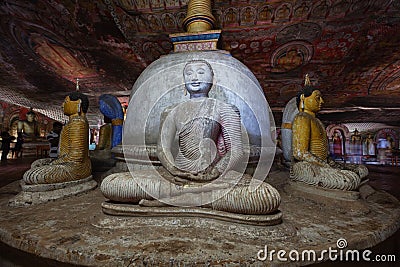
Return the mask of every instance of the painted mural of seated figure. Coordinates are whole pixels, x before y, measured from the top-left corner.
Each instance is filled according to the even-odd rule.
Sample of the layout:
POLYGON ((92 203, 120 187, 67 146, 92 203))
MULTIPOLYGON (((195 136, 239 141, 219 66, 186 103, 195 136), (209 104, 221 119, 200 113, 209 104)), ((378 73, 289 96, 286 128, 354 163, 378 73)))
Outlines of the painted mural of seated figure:
POLYGON ((86 113, 88 109, 89 102, 87 96, 78 92, 73 92, 66 97, 63 104, 64 114, 69 116, 69 121, 63 128, 60 135, 59 156, 55 159, 39 159, 32 163, 31 168, 23 176, 24 182, 29 185, 60 183, 74 181, 86 178, 91 175, 91 162, 88 153, 88 148, 89 128, 86 113))
POLYGON ((277 190, 263 181, 255 190, 250 190, 249 183, 251 176, 241 174, 233 170, 243 159, 243 146, 240 116, 239 110, 235 106, 207 97, 213 85, 213 69, 206 60, 192 60, 185 65, 183 72, 186 90, 190 93, 190 100, 176 105, 166 109, 161 116, 160 134, 157 146, 158 157, 163 167, 160 171, 164 178, 170 182, 171 186, 166 182, 161 182, 156 178, 132 172, 132 176, 141 176, 141 187, 137 185, 134 178, 129 175, 113 174, 105 178, 101 186, 101 190, 105 196, 112 201, 138 203, 145 206, 166 206, 162 198, 156 200, 143 190, 143 187, 158 192, 167 191, 172 194, 173 202, 188 206, 187 203, 194 199, 198 199, 208 194, 222 196, 204 205, 195 205, 222 211, 246 214, 268 214, 277 210, 280 203, 280 196, 277 190), (231 186, 229 181, 238 177, 240 181, 231 186), (201 185, 208 185, 215 182, 215 187, 205 188, 201 185), (180 194, 185 188, 189 190, 187 194, 180 194), (218 183, 219 179, 223 181, 218 183))
POLYGON ((330 189, 351 190, 356 190, 359 186, 362 179, 368 175, 368 170, 364 165, 348 164, 340 164, 328 158, 328 143, 325 128, 320 120, 316 116, 324 102, 320 91, 310 85, 308 78, 306 76, 306 85, 297 97, 297 105, 300 111, 296 116, 293 122, 293 136, 292 140, 293 154, 294 161, 292 165, 290 175, 291 179, 313 185, 330 189))

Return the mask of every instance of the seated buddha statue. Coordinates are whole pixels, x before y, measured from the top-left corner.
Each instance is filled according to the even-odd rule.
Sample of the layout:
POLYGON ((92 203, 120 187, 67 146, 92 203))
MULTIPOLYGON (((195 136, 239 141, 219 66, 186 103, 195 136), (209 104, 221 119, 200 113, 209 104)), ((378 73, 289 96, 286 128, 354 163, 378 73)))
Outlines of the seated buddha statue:
POLYGON ((368 170, 364 165, 348 164, 340 164, 328 158, 328 141, 324 125, 316 116, 324 102, 320 91, 310 85, 307 75, 306 80, 306 85, 297 97, 297 105, 300 111, 293 120, 293 134, 292 138, 293 158, 290 174, 291 179, 311 185, 330 189, 349 190, 357 190, 362 179, 368 175, 368 170))
POLYGON ((122 140, 122 128, 124 115, 122 107, 120 102, 117 97, 110 94, 102 94, 99 98, 99 107, 100 111, 104 116, 104 124, 100 127, 99 132, 99 138, 95 150, 90 151, 90 156, 92 163, 92 167, 94 171, 104 171, 109 169, 116 164, 115 158, 113 156, 112 152, 112 148, 116 146, 121 144, 122 140))
POLYGON ((55 159, 39 159, 32 163, 32 168, 24 173, 23 178, 24 182, 29 185, 42 184, 47 184, 60 183, 74 181, 86 178, 91 175, 91 162, 88 153, 88 148, 89 128, 86 113, 88 109, 89 102, 87 96, 78 92, 71 92, 65 99, 63 106, 64 114, 69 116, 69 121, 63 128, 60 135, 59 156, 55 159))
POLYGON ((133 171, 129 173, 112 174, 104 179, 101 185, 101 190, 106 198, 114 202, 132 203, 150 207, 169 206, 191 206, 234 213, 259 215, 272 213, 278 209, 280 202, 280 196, 277 190, 269 184, 261 181, 257 187, 250 187, 251 176, 237 171, 236 167, 244 161, 244 156, 240 113, 236 106, 208 97, 213 84, 214 73, 212 68, 206 60, 191 60, 185 66, 183 72, 185 88, 190 95, 190 99, 172 106, 165 109, 161 116, 160 132, 157 144, 157 154, 162 166, 158 171, 161 178, 148 174, 143 170, 133 171))
MULTIPOLYGON (((110 94, 102 94, 99 98, 99 107, 101 112, 104 116, 104 121, 107 126, 104 131, 108 143, 108 138, 111 138, 111 142, 109 146, 107 142, 107 147, 112 148, 122 143, 122 128, 124 116, 123 110, 120 102, 117 97, 110 94)), ((102 133, 100 128, 100 137, 101 139, 102 133)), ((100 145, 100 139, 99 142, 100 145)))
POLYGON ((17 128, 18 135, 20 135, 24 141, 25 142, 35 141, 36 140, 40 138, 40 131, 39 126, 36 120, 35 121, 36 115, 32 109, 31 109, 27 112, 26 116, 26 120, 22 120, 18 121, 17 128))
POLYGON ((107 118, 109 117, 104 116, 104 124, 100 127, 99 132, 99 139, 98 143, 96 147, 96 150, 110 150, 111 148, 112 134, 112 130, 111 119, 107 118))
POLYGON ((366 153, 370 156, 375 156, 376 154, 375 142, 373 138, 371 133, 369 133, 365 141, 365 144, 367 148, 367 152, 369 153, 366 153))
POLYGON ((112 158, 111 151, 112 145, 112 126, 111 121, 108 117, 104 116, 104 124, 100 127, 99 132, 99 137, 98 142, 94 150, 89 150, 89 154, 91 161, 92 170, 95 172, 102 172, 112 167, 115 163, 112 158))

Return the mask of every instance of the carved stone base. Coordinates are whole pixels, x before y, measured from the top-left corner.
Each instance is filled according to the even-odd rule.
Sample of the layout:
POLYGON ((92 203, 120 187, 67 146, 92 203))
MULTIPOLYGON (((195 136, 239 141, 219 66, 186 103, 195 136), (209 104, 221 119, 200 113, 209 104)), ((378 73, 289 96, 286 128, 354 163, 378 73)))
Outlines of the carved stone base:
MULTIPOLYGON (((101 205, 106 199, 98 188, 81 195, 25 208, 7 207, 8 199, 18 191, 19 185, 15 182, 0 188, 0 241, 15 248, 40 257, 59 261, 52 266, 60 266, 62 262, 77 266, 272 266, 297 266, 310 264, 310 262, 292 261, 283 262, 277 259, 277 251, 282 249, 286 251, 285 258, 292 249, 300 253, 312 250, 317 252, 316 263, 326 260, 329 253, 324 253, 324 259, 320 258, 322 250, 334 249, 338 260, 340 251, 345 255, 348 250, 360 250, 360 262, 328 262, 327 265, 358 265, 371 266, 368 262, 361 262, 363 250, 368 249, 372 250, 371 259, 376 255, 393 255, 397 254, 399 232, 390 238, 400 227, 400 203, 386 192, 377 191, 370 187, 360 189, 361 201, 366 203, 371 211, 367 215, 354 216, 346 210, 339 210, 336 205, 325 205, 305 198, 296 192, 287 192, 283 189, 290 174, 286 171, 276 171, 269 174, 268 182, 280 191, 282 199, 280 209, 283 214, 282 223, 272 226, 265 226, 250 225, 200 217, 145 217, 111 216, 102 212, 101 205), (267 245, 269 252, 275 250, 273 260, 260 260, 259 256, 267 256, 264 252, 267 245), (344 238, 347 242, 347 247, 338 251, 337 242, 344 238), (388 238, 379 248, 372 247, 388 238), (380 250, 383 244, 386 250, 380 250)), ((48 264, 30 264, 30 266, 47 266, 48 264)), ((1 256, 8 256, 6 252, 1 256)), ((397 266, 391 261, 392 266, 397 266)))
POLYGON ((102 202, 102 209, 105 214, 122 216, 143 217, 197 217, 208 218, 230 222, 252 225, 267 226, 279 224, 282 222, 282 212, 278 210, 278 211, 272 214, 260 215, 251 215, 231 213, 223 211, 213 210, 208 208, 184 207, 145 207, 137 205, 127 204, 119 204, 107 202, 102 202))
POLYGON ((77 195, 88 191, 96 188, 97 184, 92 178, 92 176, 88 176, 90 177, 76 181, 61 183, 48 184, 28 185, 21 179, 20 185, 22 190, 18 195, 13 198, 9 200, 8 205, 13 207, 34 205, 68 197, 77 195))
POLYGON ((360 192, 356 191, 347 191, 335 189, 329 189, 310 185, 300 182, 293 181, 289 181, 285 187, 285 191, 295 196, 300 196, 303 198, 323 204, 333 206, 351 213, 355 215, 367 214, 369 211, 369 209, 365 203, 361 201, 360 196, 360 192))

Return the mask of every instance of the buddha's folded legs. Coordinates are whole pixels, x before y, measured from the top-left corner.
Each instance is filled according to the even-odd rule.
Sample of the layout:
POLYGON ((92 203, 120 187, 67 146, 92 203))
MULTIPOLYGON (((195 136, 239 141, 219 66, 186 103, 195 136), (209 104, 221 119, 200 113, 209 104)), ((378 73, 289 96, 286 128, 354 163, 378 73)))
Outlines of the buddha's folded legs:
POLYGON ((47 184, 67 182, 74 181, 86 178, 90 176, 90 160, 85 164, 81 164, 77 165, 76 163, 66 162, 61 164, 49 165, 45 165, 37 167, 32 168, 24 173, 23 179, 26 184, 47 184))
POLYGON ((140 203, 145 206, 165 206, 165 203, 170 203, 177 206, 201 206, 223 211, 246 214, 266 214, 271 213, 278 209, 281 199, 277 190, 267 183, 261 183, 255 190, 251 190, 247 185, 236 185, 232 187, 227 183, 216 184, 207 189, 201 186, 189 187, 175 185, 165 180, 150 176, 145 172, 138 172, 134 174, 139 177, 133 178, 129 172, 123 173, 113 174, 105 178, 101 185, 101 190, 106 198, 112 201, 128 203, 140 203), (158 201, 141 201, 142 199, 149 200, 153 200, 153 195, 158 201))
POLYGON ((365 165, 357 164, 347 164, 346 162, 343 169, 352 171, 359 175, 360 178, 362 179, 367 176, 369 172, 368 173, 368 169, 365 165))
POLYGON ((42 159, 38 159, 36 160, 31 164, 31 168, 36 168, 42 166, 48 165, 53 159, 49 158, 44 158, 42 159))
POLYGON ((306 162, 300 162, 293 164, 293 165, 290 171, 290 178, 296 181, 300 181, 310 185, 320 186, 325 188, 332 189, 349 190, 353 190, 357 189, 360 184, 361 179, 359 175, 355 172, 350 170, 344 170, 336 168, 328 167, 322 167, 318 165, 306 162))
MULTIPOLYGON (((102 181, 101 186, 101 190, 104 196, 112 201, 128 203, 138 203, 140 200, 145 199, 152 200, 150 199, 154 199, 148 194, 136 183, 135 179, 131 175, 130 172, 118 173, 112 174, 108 176, 102 181)), ((157 183, 152 183, 148 183, 150 190, 156 191, 157 183)))
MULTIPOLYGON (((256 214, 258 215, 271 213, 277 210, 280 204, 281 200, 279 193, 276 189, 267 183, 263 183, 256 189, 251 191, 250 187, 246 186, 239 185, 234 187, 229 193, 225 194, 212 203, 212 208, 216 210, 226 211, 228 212, 246 214, 256 214)), ((217 194, 222 191, 215 191, 212 193, 217 194)))

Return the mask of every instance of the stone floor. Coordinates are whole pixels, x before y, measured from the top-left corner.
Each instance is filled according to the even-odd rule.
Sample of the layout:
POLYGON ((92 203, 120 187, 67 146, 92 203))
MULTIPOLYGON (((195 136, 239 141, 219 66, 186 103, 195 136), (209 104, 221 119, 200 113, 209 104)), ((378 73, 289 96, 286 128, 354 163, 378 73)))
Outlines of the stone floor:
MULTIPOLYGON (((352 215, 334 205, 323 205, 306 200, 285 191, 281 185, 288 172, 275 170, 271 175, 272 183, 281 189, 283 200, 281 208, 284 215, 282 224, 268 227, 250 226, 207 219, 195 218, 134 218, 103 215, 100 204, 105 200, 98 189, 80 196, 64 200, 38 205, 31 208, 9 208, 6 204, 9 198, 16 194, 19 190, 17 182, 34 158, 8 160, 7 165, 0 165, 0 239, 9 245, 1 243, 0 266, 79 266, 83 265, 98 266, 192 266, 244 266, 248 265, 261 266, 270 265, 271 262, 257 260, 257 253, 267 245, 269 250, 313 249, 319 251, 328 247, 335 247, 338 238, 345 238, 349 249, 363 249, 370 248, 374 255, 395 255, 400 262, 400 234, 398 229, 400 222, 400 208, 390 201, 390 196, 381 193, 378 197, 368 202, 371 212, 367 215, 352 215), (19 248, 23 251, 12 248, 8 245, 19 248)), ((385 190, 400 199, 400 168, 385 166, 368 166, 370 173, 370 185, 377 189, 385 190)), ((327 266, 399 266, 394 262, 388 263, 344 262, 324 262, 316 265, 327 266)), ((94 177, 100 177, 101 173, 95 173, 94 177)), ((297 263, 291 265, 301 265, 308 263, 297 263)))

